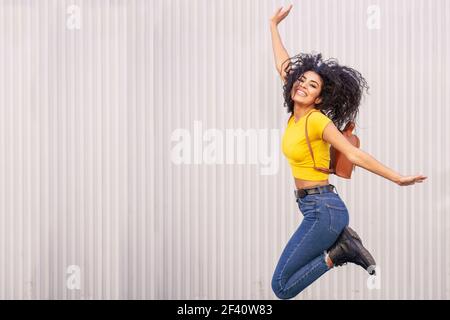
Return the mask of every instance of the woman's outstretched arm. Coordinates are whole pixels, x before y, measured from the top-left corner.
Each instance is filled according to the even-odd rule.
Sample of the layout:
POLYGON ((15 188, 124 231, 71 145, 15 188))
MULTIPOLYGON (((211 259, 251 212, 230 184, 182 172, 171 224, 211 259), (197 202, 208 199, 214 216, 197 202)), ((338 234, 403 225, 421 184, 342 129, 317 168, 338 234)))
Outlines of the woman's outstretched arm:
POLYGON ((325 128, 322 136, 323 140, 331 144, 336 149, 346 156, 352 163, 371 172, 387 179, 401 186, 405 186, 423 182, 427 177, 423 175, 414 175, 404 176, 382 164, 369 154, 351 144, 336 127, 331 121, 325 128))
POLYGON ((369 154, 360 149, 356 148, 352 159, 352 163, 369 171, 385 178, 401 186, 405 186, 423 182, 427 177, 421 174, 408 176, 403 176, 384 165, 378 161, 373 157, 369 154))
POLYGON ((282 9, 282 7, 278 8, 275 13, 270 19, 270 26, 272 42, 273 51, 275 60, 276 68, 281 78, 284 83, 286 80, 286 74, 285 69, 289 60, 289 55, 282 42, 282 40, 278 30, 278 25, 289 13, 292 7, 292 4, 286 9, 282 9))

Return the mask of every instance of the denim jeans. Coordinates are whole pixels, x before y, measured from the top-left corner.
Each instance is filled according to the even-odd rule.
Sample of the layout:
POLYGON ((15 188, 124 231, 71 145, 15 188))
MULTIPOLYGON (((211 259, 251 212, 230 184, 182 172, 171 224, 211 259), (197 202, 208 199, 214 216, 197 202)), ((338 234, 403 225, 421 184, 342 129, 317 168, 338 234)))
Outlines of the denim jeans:
POLYGON ((300 210, 304 217, 300 225, 288 242, 282 253, 275 270, 272 280, 272 289, 277 297, 281 299, 291 299, 297 295, 317 279, 328 271, 329 269, 325 261, 325 251, 333 245, 342 231, 349 224, 349 219, 348 210, 338 194, 334 192, 320 188, 320 193, 304 196, 306 197, 296 199, 300 210))

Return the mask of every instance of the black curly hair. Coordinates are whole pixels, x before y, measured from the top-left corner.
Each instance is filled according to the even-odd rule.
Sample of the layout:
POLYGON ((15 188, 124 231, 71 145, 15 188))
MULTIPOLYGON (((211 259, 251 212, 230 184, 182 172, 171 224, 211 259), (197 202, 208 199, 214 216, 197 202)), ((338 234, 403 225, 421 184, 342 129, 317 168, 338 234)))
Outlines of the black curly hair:
POLYGON ((320 96, 322 100, 320 104, 316 104, 315 108, 321 111, 330 118, 338 129, 342 130, 349 120, 355 122, 364 89, 368 92, 369 88, 366 81, 359 71, 346 66, 339 65, 337 60, 333 58, 326 60, 322 60, 322 53, 313 54, 302 53, 286 60, 287 65, 285 69, 286 75, 286 81, 283 87, 284 102, 284 106, 287 107, 287 112, 293 114, 294 108, 294 102, 291 97, 291 92, 294 84, 306 71, 314 71, 322 78, 323 84, 320 96))

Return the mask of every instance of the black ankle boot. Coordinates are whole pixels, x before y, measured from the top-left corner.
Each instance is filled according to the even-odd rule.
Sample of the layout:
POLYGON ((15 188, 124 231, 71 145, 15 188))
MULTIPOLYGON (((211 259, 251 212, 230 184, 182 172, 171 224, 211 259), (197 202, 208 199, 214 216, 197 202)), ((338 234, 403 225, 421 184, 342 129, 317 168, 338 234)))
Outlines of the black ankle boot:
POLYGON ((357 264, 363 268, 372 275, 375 275, 375 269, 376 263, 374 259, 368 250, 363 246, 360 238, 356 232, 349 227, 346 227, 342 232, 337 240, 333 245, 328 251, 329 257, 335 266, 340 266, 349 262, 357 264), (368 269, 372 266, 372 268, 368 269))

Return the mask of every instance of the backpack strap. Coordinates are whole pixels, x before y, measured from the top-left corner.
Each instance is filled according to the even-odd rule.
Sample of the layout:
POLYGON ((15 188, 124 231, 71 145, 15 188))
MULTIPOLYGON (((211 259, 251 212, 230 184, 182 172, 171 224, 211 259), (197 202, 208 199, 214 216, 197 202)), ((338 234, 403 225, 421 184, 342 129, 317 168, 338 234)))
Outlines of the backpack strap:
POLYGON ((291 120, 292 116, 293 118, 294 116, 293 112, 292 112, 290 117, 289 118, 287 122, 287 126, 288 125, 290 120, 291 120))
POLYGON ((305 125, 305 135, 308 147, 314 164, 314 169, 316 169, 318 171, 329 174, 333 174, 335 170, 331 170, 326 168, 322 168, 316 167, 316 165, 314 155, 311 147, 309 138, 308 134, 307 125, 308 119, 311 114, 315 112, 320 112, 318 109, 317 111, 313 111, 308 114, 306 118, 305 125))

